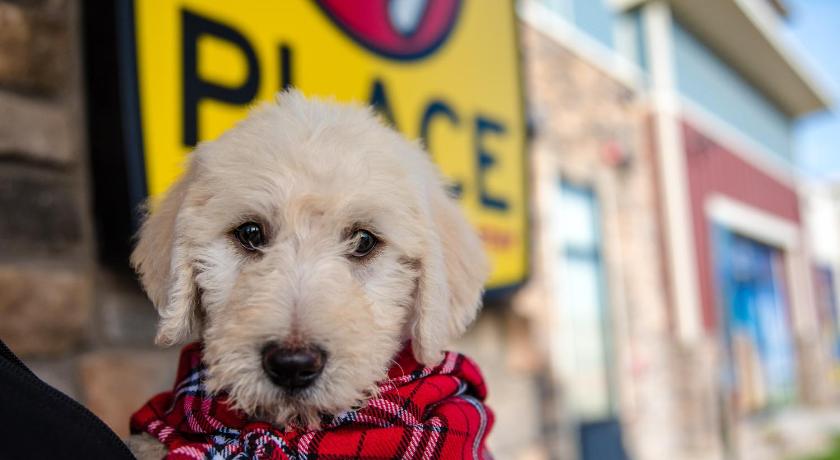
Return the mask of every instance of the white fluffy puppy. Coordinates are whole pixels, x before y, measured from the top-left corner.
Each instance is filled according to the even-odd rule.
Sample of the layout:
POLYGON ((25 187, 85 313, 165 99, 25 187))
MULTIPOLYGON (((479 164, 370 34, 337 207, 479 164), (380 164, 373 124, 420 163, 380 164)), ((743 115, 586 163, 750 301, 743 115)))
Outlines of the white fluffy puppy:
POLYGON ((425 364, 436 364, 446 343, 463 332, 476 315, 488 267, 479 239, 447 192, 440 174, 423 149, 382 124, 370 109, 309 99, 294 91, 279 95, 277 103, 262 105, 217 140, 201 144, 192 154, 186 172, 151 213, 142 228, 131 260, 160 315, 157 342, 168 346, 198 333, 204 345, 204 361, 208 368, 207 387, 214 392, 226 392, 235 407, 256 418, 280 424, 295 423, 316 427, 321 413, 336 414, 358 405, 371 395, 403 345, 410 339, 416 359, 425 364))

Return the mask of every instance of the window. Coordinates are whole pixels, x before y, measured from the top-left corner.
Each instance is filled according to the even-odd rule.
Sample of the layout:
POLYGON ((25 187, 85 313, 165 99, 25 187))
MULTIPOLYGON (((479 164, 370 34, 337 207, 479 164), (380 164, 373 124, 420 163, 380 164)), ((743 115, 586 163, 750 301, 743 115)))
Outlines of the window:
POLYGON ((608 330, 607 298, 604 279, 598 202, 595 193, 589 188, 562 183, 556 187, 553 231, 555 264, 554 277, 555 299, 559 329, 555 334, 558 351, 555 355, 567 386, 568 400, 577 416, 584 420, 600 420, 610 417, 613 412, 610 355, 610 338, 608 330))

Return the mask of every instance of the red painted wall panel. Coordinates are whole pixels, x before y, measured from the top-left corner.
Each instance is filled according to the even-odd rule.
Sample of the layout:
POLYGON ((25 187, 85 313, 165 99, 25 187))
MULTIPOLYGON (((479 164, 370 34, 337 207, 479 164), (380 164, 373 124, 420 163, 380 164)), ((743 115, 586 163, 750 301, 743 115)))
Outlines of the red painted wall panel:
POLYGON ((687 122, 683 122, 683 131, 687 161, 690 201, 696 252, 703 321, 707 330, 714 330, 717 324, 717 310, 715 304, 715 286, 710 229, 710 223, 705 213, 705 202, 712 195, 719 194, 796 223, 800 224, 800 213, 797 193, 792 187, 773 177, 718 143, 687 122))

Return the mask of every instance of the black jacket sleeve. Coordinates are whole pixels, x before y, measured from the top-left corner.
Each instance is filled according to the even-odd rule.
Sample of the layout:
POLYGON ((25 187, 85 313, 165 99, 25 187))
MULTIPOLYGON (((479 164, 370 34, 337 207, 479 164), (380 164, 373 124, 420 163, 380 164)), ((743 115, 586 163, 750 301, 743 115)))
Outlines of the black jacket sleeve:
POLYGON ((130 459, 134 458, 120 438, 91 412, 69 397, 42 381, 33 373, 0 340, 0 459, 130 459))

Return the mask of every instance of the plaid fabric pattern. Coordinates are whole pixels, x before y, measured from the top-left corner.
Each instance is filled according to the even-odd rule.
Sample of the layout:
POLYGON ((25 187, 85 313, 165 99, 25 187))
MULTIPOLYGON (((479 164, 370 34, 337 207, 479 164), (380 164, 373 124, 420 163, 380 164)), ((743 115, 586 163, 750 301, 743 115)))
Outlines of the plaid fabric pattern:
POLYGON ((304 431, 290 427, 282 428, 263 422, 249 420, 241 413, 229 408, 223 395, 214 397, 202 385, 207 370, 202 363, 200 343, 193 343, 183 348, 174 390, 157 395, 131 417, 131 430, 134 434, 146 432, 159 440, 169 448, 168 460, 231 459, 311 460, 316 459, 479 459, 490 458, 484 446, 485 438, 493 423, 493 414, 482 402, 486 396, 486 388, 479 369, 468 357, 448 351, 443 361, 435 367, 425 367, 415 361, 409 346, 397 356, 386 380, 380 384, 380 395, 369 400, 365 407, 324 420, 321 431, 304 431))

